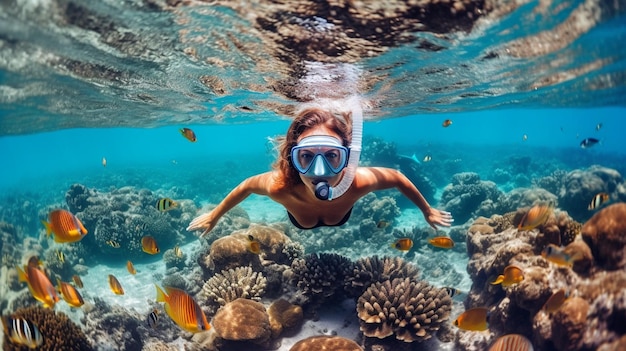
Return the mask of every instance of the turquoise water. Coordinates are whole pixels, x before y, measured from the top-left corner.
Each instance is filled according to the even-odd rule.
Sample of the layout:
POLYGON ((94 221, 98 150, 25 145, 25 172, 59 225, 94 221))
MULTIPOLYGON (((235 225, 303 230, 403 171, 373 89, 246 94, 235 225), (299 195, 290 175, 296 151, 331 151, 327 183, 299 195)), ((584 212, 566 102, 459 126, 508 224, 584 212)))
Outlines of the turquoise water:
MULTIPOLYGON (((400 257, 420 268, 420 278, 437 287, 454 287, 463 292, 453 299, 451 321, 487 290, 468 274, 467 231, 475 217, 507 214, 543 199, 545 189, 554 197, 558 209, 582 224, 598 211, 586 210, 591 198, 600 191, 610 193, 610 204, 626 201, 624 177, 626 170, 626 48, 624 2, 591 1, 507 3, 466 2, 471 5, 450 9, 443 1, 426 8, 414 8, 401 1, 366 6, 358 2, 253 2, 247 6, 230 1, 200 2, 125 1, 77 2, 48 0, 0 3, 0 232, 3 236, 0 296, 0 314, 9 315, 21 307, 37 305, 23 283, 16 282, 13 266, 25 264, 31 255, 41 255, 51 275, 69 281, 74 273, 81 275, 88 288, 82 291, 89 307, 73 310, 60 301, 54 309, 68 315, 84 332, 97 350, 146 350, 165 345, 177 350, 199 345, 161 313, 162 329, 150 330, 143 325, 146 314, 156 307, 153 284, 180 284, 209 311, 215 312, 200 291, 210 275, 204 261, 214 241, 255 224, 277 228, 303 249, 302 254, 334 253, 353 261, 374 256, 400 257), (365 108, 362 165, 396 168, 407 175, 433 207, 449 210, 457 221, 437 234, 454 237, 456 248, 447 251, 430 247, 425 238, 434 235, 418 209, 395 190, 382 191, 358 201, 348 222, 343 226, 300 231, 289 223, 283 207, 261 196, 252 195, 229 213, 206 239, 184 230, 192 218, 214 206, 245 178, 270 170, 276 158, 272 140, 284 134, 300 103, 354 95, 362 96, 365 108), (47 238, 41 222, 51 209, 75 207, 90 233, 78 244, 58 244, 47 238), (161 253, 152 257, 142 253, 137 243, 144 230, 160 235, 161 253), (453 183, 473 172, 481 181, 463 193, 450 195, 453 183), (164 214, 153 209, 157 198, 170 197, 182 203, 181 208, 164 214), (124 297, 111 294, 106 275, 115 274, 128 292, 124 297), (463 207, 450 201, 476 191, 489 197, 463 207), (406 235, 414 240, 414 249, 404 254, 389 245, 406 235), (587 176, 575 197, 565 180, 570 174, 587 176), (169 266, 175 244, 187 255, 177 267, 169 266), (192 128, 199 139, 193 144, 178 133, 182 127, 192 128), (134 260, 138 275, 127 274, 125 260, 134 260), (586 137, 600 140, 596 146, 580 148, 586 137), (101 330, 97 326, 110 319, 124 321, 101 330), (120 241, 121 250, 104 244, 107 239, 120 241), (87 198, 76 194, 82 186, 92 193, 87 198), (58 251, 65 252, 65 264, 58 259, 58 251), (601 166, 601 177, 590 176, 601 166), (78 210, 79 201, 91 204, 78 210)), ((327 302, 304 317, 303 327, 286 335, 275 349, 286 350, 309 335, 333 334, 360 341, 354 299, 327 302)), ((459 332, 454 341, 413 343, 411 350, 471 350, 459 332)), ((486 347, 506 327, 478 337, 486 347)), ((280 295, 295 301, 296 296, 274 292, 262 301, 266 306, 280 295)), ((519 332, 532 335, 530 324, 519 332)))

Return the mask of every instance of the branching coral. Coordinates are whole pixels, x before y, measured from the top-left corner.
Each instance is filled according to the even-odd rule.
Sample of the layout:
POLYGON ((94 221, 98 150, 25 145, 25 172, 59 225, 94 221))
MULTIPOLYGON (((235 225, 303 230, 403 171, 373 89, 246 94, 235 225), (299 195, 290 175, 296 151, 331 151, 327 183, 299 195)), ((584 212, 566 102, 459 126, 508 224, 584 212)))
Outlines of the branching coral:
POLYGON ((392 280, 395 278, 412 278, 417 279, 419 275, 419 271, 416 266, 400 257, 386 257, 380 258, 376 256, 358 259, 354 264, 352 270, 345 280, 345 289, 349 296, 356 297, 360 296, 370 285, 376 282, 381 282, 387 280, 392 280))
POLYGON ((307 255, 304 259, 297 259, 293 261, 291 268, 292 275, 290 278, 291 283, 296 286, 303 295, 318 302, 334 295, 337 289, 342 286, 346 276, 350 271, 353 263, 348 259, 342 256, 335 254, 323 253, 319 254, 316 253, 307 255))
POLYGON ((212 304, 216 304, 222 306, 239 298, 251 299, 259 302, 265 291, 266 285, 266 278, 259 272, 254 272, 250 266, 246 266, 222 271, 211 278, 203 285, 202 292, 212 304))
POLYGON ((384 338, 394 335, 396 339, 408 342, 428 340, 439 328, 441 324, 448 320, 453 302, 444 289, 435 288, 424 281, 416 281, 410 278, 398 279, 388 280, 381 282, 377 282, 370 286, 358 300, 357 305, 357 311, 360 321, 361 329, 365 336, 371 337, 384 338))
MULTIPOLYGON (((30 321, 37 326, 43 337, 43 343, 37 350, 83 350, 88 351, 93 349, 82 330, 71 321, 65 314, 37 306, 34 307, 20 308, 11 315, 15 318, 24 318, 30 321)), ((22 350, 23 348, 10 343, 5 337, 3 350, 22 350)))

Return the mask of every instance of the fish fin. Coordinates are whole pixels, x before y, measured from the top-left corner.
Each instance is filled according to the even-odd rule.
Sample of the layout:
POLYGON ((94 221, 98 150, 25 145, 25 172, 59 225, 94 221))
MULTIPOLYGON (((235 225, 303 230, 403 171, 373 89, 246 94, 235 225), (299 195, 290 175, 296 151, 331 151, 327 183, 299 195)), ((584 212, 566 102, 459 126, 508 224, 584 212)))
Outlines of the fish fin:
POLYGON ((167 304, 167 296, 165 292, 157 285, 155 283, 155 286, 157 290, 157 299, 156 297, 157 302, 166 302, 167 304))
POLYGON ((52 229, 51 224, 43 220, 41 221, 44 226, 46 230, 46 235, 49 236, 51 235, 52 231, 52 229))
POLYGON ((28 282, 28 277, 24 270, 23 270, 18 266, 16 266, 18 273, 18 280, 21 282, 28 282))
POLYGON ((490 283, 492 285, 496 285, 501 284, 504 280, 504 275, 499 275, 495 281, 490 283))

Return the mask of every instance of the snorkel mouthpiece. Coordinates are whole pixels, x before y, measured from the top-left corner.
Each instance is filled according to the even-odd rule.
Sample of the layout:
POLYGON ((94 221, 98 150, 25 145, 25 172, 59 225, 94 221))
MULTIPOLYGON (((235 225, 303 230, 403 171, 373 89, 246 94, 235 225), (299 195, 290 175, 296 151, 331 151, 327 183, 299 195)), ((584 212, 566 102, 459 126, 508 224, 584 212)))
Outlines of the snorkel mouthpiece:
POLYGON ((327 200, 330 198, 331 192, 331 188, 328 183, 327 181, 321 181, 315 185, 315 196, 320 200, 327 200))

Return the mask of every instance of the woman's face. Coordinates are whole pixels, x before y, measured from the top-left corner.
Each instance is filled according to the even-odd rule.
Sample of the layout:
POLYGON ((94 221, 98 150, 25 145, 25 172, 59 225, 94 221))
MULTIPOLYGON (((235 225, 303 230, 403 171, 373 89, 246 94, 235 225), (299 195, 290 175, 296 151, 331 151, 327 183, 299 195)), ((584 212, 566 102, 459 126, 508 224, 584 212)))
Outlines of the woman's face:
MULTIPOLYGON (((329 128, 324 125, 319 125, 305 131, 298 137, 297 142, 299 142, 303 139, 309 136, 318 135, 325 135, 333 137, 343 141, 343 139, 335 132, 329 128)), ((315 185, 321 181, 318 179, 314 179, 307 177, 303 174, 299 173, 300 178, 307 188, 313 193, 315 192, 315 185)), ((336 186, 339 182, 343 174, 345 169, 340 172, 340 173, 329 178, 323 179, 326 180, 330 186, 336 186)))

